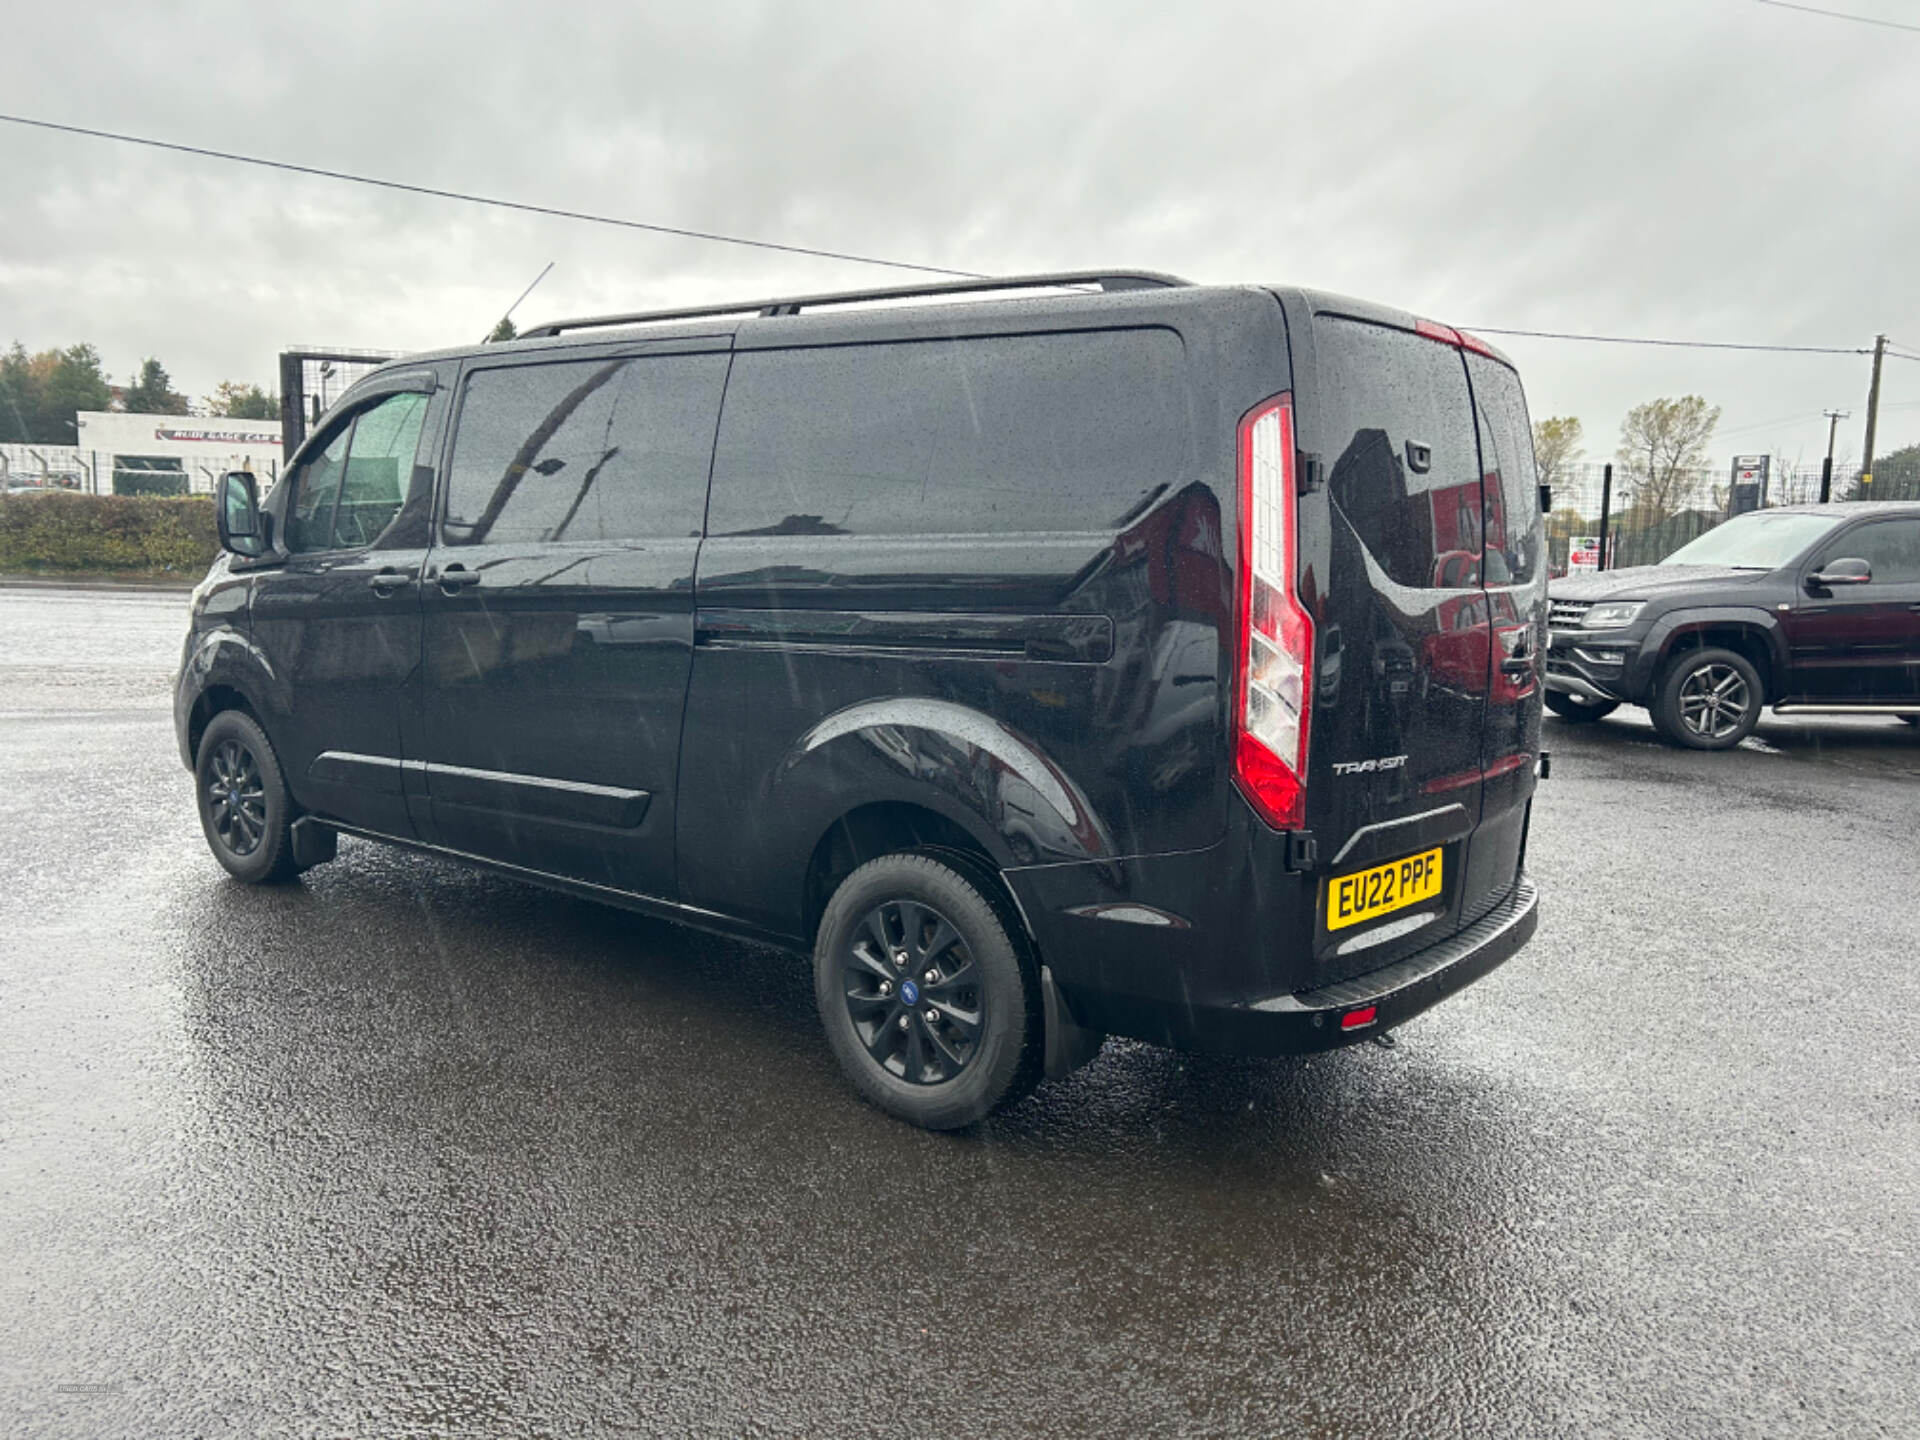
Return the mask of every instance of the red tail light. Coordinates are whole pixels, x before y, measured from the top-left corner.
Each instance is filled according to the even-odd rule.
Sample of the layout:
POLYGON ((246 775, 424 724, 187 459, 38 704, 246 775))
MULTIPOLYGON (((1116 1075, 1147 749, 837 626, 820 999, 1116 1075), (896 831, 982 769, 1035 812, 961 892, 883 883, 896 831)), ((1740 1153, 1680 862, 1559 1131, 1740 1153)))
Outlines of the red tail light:
POLYGON ((1266 823, 1281 830, 1304 825, 1306 760, 1309 732, 1313 625, 1297 594, 1298 565, 1294 428, 1290 394, 1264 401, 1241 420, 1239 434, 1239 547, 1238 646, 1233 724, 1234 776, 1243 793, 1266 823))

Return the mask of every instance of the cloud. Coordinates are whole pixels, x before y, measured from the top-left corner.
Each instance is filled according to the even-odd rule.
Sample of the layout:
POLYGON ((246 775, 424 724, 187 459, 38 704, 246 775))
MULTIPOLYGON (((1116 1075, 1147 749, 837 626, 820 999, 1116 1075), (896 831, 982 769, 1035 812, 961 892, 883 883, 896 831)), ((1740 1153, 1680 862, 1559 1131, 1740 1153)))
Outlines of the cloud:
MULTIPOLYGON (((15 66, 3 109, 336 168, 672 224, 987 271, 1141 264, 1214 281, 1271 280, 1345 290, 1465 324, 1867 345, 1879 329, 1920 344, 1920 300, 1909 255, 1920 214, 1920 94, 1910 84, 1920 39, 1727 0, 1575 7, 1521 3, 1170 6, 1163 4, 706 4, 681 8, 333 5, 319 11, 220 4, 75 12, 5 0, 15 66)), ((36 347, 90 338, 118 376, 157 353, 195 394, 230 376, 270 380, 276 351, 293 342, 416 349, 476 339, 549 258, 558 263, 520 318, 889 281, 895 272, 546 220, 0 126, 9 208, 0 255, 0 329, 36 347)), ((1752 440, 1823 448, 1822 406, 1863 407, 1865 363, 1632 351, 1514 340, 1536 413, 1578 413, 1602 450, 1627 406, 1650 395, 1697 390, 1725 406, 1727 427, 1815 415, 1752 440)), ((1888 400, 1920 398, 1920 365, 1894 366, 1888 400)), ((1915 438, 1920 410, 1892 411, 1883 443, 1915 438)))

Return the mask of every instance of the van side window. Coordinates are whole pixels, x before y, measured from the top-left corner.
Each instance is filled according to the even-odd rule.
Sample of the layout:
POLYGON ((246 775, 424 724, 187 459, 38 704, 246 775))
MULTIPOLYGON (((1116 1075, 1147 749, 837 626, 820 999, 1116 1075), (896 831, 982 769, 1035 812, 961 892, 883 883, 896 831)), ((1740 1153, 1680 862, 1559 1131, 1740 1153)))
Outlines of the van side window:
POLYGON ((396 394, 358 416, 342 480, 334 528, 335 548, 355 548, 369 545, 383 533, 401 508, 413 466, 428 402, 425 394, 396 394))
POLYGON ((342 426, 321 450, 303 461, 291 478, 294 488, 285 537, 287 549, 295 554, 332 549, 334 515, 353 427, 349 423, 342 426))
POLYGON ((1189 456, 1189 407, 1183 343, 1171 330, 1145 329, 919 341, 744 352, 736 355, 715 455, 709 533, 717 535, 792 534, 922 535, 1105 531, 1120 527, 1161 491, 1178 488, 1189 456))
POLYGON ((1368 552, 1397 584, 1418 588, 1472 587, 1480 583, 1484 520, 1482 487, 1471 400, 1459 351, 1411 333, 1353 320, 1322 316, 1314 322, 1319 375, 1315 404, 1320 410, 1318 427, 1329 450, 1329 486, 1337 525, 1347 524, 1368 552))
POLYGON ((424 394, 395 394, 370 406, 338 429, 321 451, 304 461, 290 479, 295 488, 286 530, 287 549, 295 554, 366 547, 384 533, 402 506, 419 443, 429 398, 424 394))
POLYGON ((1485 485, 1486 580, 1491 584, 1528 584, 1538 576, 1544 535, 1530 425, 1518 376, 1500 362, 1469 353, 1466 360, 1478 411, 1485 485))
POLYGON ((729 358, 723 352, 489 367, 471 373, 466 382, 454 438, 441 540, 447 545, 608 540, 697 535, 701 528, 714 431, 729 358))

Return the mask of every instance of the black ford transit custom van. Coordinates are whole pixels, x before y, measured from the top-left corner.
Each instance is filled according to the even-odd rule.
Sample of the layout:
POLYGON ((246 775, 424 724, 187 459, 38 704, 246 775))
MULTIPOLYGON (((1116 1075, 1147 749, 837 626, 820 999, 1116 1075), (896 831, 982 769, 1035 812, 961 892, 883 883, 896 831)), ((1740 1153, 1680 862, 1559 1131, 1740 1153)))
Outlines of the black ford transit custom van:
POLYGON ((1538 763, 1546 576, 1527 409, 1512 365, 1475 337, 1372 304, 1284 288, 1189 285, 1162 275, 1049 276, 553 323, 513 343, 408 357, 359 381, 316 428, 264 502, 243 474, 224 478, 216 506, 226 554, 196 591, 174 716, 213 854, 242 881, 281 880, 332 856, 339 832, 437 852, 560 889, 811 954, 826 1037, 861 1094, 927 1127, 960 1127, 1089 1057, 1106 1034, 1246 1055, 1326 1049, 1389 1030, 1510 957, 1535 930, 1538 898, 1522 866, 1538 763))

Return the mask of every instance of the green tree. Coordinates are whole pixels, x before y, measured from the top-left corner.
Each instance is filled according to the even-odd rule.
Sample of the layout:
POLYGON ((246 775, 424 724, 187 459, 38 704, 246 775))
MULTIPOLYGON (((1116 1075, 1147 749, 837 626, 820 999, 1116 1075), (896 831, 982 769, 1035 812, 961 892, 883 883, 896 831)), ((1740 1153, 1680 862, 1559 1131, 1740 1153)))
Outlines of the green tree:
POLYGON ((1557 476, 1577 462, 1584 453, 1582 442, 1582 423, 1577 417, 1550 417, 1533 423, 1533 436, 1538 484, 1553 485, 1557 476))
POLYGON ((33 382, 31 359, 21 343, 16 340, 5 355, 0 357, 0 443, 27 443, 33 440, 31 418, 39 402, 33 382))
POLYGON ((186 412, 187 400, 172 390, 170 377, 159 359, 150 357, 144 360, 138 375, 125 391, 125 407, 129 413, 162 414, 180 414, 186 412))
POLYGON ((1616 457, 1623 481, 1631 487, 1634 506, 1650 520, 1662 520, 1680 512, 1694 497, 1698 471, 1703 465, 1722 410, 1698 396, 1654 399, 1633 408, 1623 420, 1616 457))
POLYGON ((211 414, 218 417, 236 419, 278 420, 281 412, 279 397, 252 384, 233 381, 223 381, 217 386, 215 394, 208 398, 208 406, 211 414))
POLYGON ((502 343, 517 338, 517 329, 509 318, 503 316, 487 337, 487 343, 502 343))
POLYGON ((17 341, 0 361, 0 440, 46 444, 73 444, 76 437, 76 411, 108 409, 110 389, 96 350, 89 344, 74 345, 64 350, 52 349, 30 355, 17 341))

